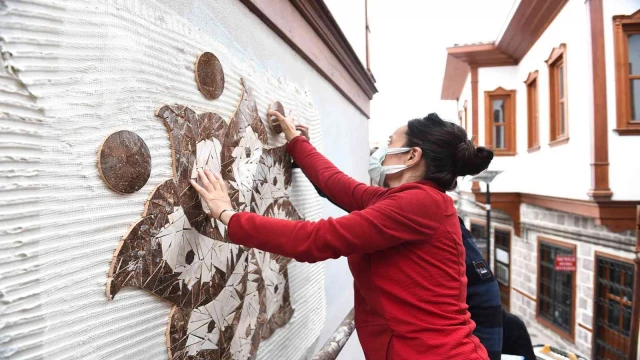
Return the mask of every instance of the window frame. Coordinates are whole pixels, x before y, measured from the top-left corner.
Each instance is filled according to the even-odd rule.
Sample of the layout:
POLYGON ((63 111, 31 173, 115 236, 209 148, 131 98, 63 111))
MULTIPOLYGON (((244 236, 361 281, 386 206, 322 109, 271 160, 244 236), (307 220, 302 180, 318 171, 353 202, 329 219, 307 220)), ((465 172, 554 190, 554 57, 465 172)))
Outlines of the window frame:
POLYGON ((540 149, 539 113, 539 102, 538 79, 538 70, 529 73, 527 78, 524 82, 526 86, 527 102, 527 126, 528 152, 534 152, 540 149))
POLYGON ((568 72, 566 50, 566 45, 564 43, 553 49, 549 57, 546 61, 548 70, 549 82, 549 146, 555 146, 565 144, 569 141, 569 123, 568 100, 568 87, 567 76, 568 72), (559 68, 563 68, 562 80, 564 85, 563 90, 563 94, 559 94, 559 85, 560 81, 559 68), (561 133, 562 120, 561 119, 561 102, 564 103, 564 126, 565 134, 561 133))
POLYGON ((544 243, 553 247, 558 247, 566 250, 570 250, 577 258, 577 245, 539 236, 537 240, 536 252, 537 262, 536 291, 536 320, 541 324, 550 329, 563 338, 573 343, 575 342, 576 310, 577 288, 577 270, 572 272, 572 296, 571 317, 570 332, 568 333, 554 324, 550 321, 542 317, 540 313, 541 289, 540 285, 541 275, 540 243, 544 243))
POLYGON ((613 129, 620 135, 640 135, 640 119, 633 119, 631 92, 629 83, 632 76, 637 80, 640 80, 640 75, 629 75, 629 62, 628 35, 634 34, 640 34, 640 10, 631 15, 617 15, 613 17, 613 36, 615 65, 614 65, 616 84, 616 129, 613 129))
POLYGON ((508 237, 509 246, 508 250, 509 258, 508 270, 509 276, 509 283, 506 287, 508 292, 507 294, 508 300, 508 304, 502 303, 502 289, 500 289, 501 298, 501 302, 503 306, 508 311, 510 311, 511 299, 512 285, 513 281, 512 266, 512 261, 513 237, 512 230, 510 227, 495 225, 493 229, 493 238, 494 242, 493 253, 494 251, 493 257, 495 264, 495 275, 500 287, 501 283, 498 279, 497 273, 499 264, 504 266, 504 263, 499 261, 496 252, 497 248, 502 248, 502 246, 499 247, 496 240, 496 234, 501 233, 506 234, 508 237))
MULTIPOLYGON (((596 359, 597 346, 598 316, 599 314, 597 301, 599 297, 599 290, 598 283, 600 272, 599 259, 602 258, 612 262, 617 262, 626 265, 631 266, 632 270, 631 274, 635 277, 635 271, 634 273, 635 265, 634 260, 602 252, 595 251, 594 258, 594 279, 593 294, 594 306, 591 327, 592 325, 592 357, 596 359)), ((629 351, 638 347, 637 339, 634 339, 633 334, 634 327, 636 325, 631 317, 629 343, 629 351)), ((636 301, 640 301, 640 299, 633 298, 634 294, 633 283, 632 281, 632 297, 630 303, 632 311, 636 301)), ((615 296, 606 294, 616 301, 615 296)), ((620 300, 619 302, 624 302, 624 300, 620 300)))
POLYGON ((516 90, 507 90, 501 87, 499 87, 492 91, 485 91, 485 116, 484 120, 485 126, 485 146, 492 149, 495 156, 512 156, 516 155, 516 123, 515 119, 516 113, 516 90), (493 144, 493 114, 492 99, 503 98, 505 101, 505 111, 503 124, 505 139, 505 148, 496 149, 493 144))

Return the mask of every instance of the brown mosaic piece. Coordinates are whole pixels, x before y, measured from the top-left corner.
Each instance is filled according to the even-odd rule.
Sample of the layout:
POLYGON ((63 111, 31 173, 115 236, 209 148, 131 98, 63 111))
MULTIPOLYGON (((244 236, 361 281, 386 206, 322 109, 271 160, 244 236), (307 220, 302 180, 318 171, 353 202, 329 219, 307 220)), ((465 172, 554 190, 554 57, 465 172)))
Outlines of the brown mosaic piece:
MULTIPOLYGON (((267 114, 267 118, 269 119, 269 124, 272 131, 277 134, 281 134, 282 132, 282 128, 280 124, 278 119, 274 116, 269 116, 271 115, 267 114)), ((268 112, 274 111, 278 111, 280 114, 285 115, 285 111, 284 107, 281 102, 277 101, 276 101, 270 105, 268 112)))
POLYGON ((196 176, 196 169, 206 167, 215 172, 220 172, 228 183, 234 207, 241 211, 253 211, 266 216, 296 220, 301 218, 288 199, 291 182, 291 161, 283 147, 265 149, 267 132, 258 115, 255 100, 243 84, 242 98, 228 126, 224 120, 214 113, 196 113, 184 105, 162 105, 155 112, 162 119, 168 131, 172 152, 174 178, 166 181, 154 189, 146 203, 141 219, 131 227, 118 246, 113 257, 106 289, 107 297, 111 299, 125 286, 138 287, 174 304, 166 334, 169 357, 173 359, 254 359, 261 339, 270 336, 274 330, 286 324, 293 315, 289 291, 287 265, 290 259, 261 251, 230 244, 223 223, 208 218, 206 206, 188 182, 196 176))
POLYGON ((98 151, 98 165, 99 174, 110 188, 120 193, 133 193, 141 189, 149 179, 151 171, 151 158, 149 150, 145 142, 136 134, 130 131, 123 130, 110 134, 103 142, 98 151))
POLYGON ((205 97, 212 100, 220 97, 223 92, 225 80, 222 66, 218 58, 212 52, 203 52, 197 59, 195 65, 195 77, 198 88, 205 97))

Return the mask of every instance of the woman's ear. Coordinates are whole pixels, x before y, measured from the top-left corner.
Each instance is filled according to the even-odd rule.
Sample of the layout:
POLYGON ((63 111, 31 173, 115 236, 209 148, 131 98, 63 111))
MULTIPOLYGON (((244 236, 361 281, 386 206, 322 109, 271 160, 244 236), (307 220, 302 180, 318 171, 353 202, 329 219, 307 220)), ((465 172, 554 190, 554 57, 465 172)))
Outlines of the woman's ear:
POLYGON ((418 164, 421 161, 422 157, 422 149, 419 147, 413 147, 409 153, 409 156, 405 162, 407 166, 411 167, 418 164))

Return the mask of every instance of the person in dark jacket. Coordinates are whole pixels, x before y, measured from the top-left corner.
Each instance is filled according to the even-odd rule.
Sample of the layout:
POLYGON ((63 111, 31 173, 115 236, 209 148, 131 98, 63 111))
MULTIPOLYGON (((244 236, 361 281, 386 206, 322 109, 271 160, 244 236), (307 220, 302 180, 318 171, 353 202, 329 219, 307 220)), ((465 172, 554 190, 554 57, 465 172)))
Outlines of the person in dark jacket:
POLYGON ((521 319, 503 309, 503 327, 504 333, 503 338, 502 353, 512 355, 522 356, 527 360, 536 360, 531 339, 525 324, 521 319))
POLYGON ((459 218, 460 226, 462 233, 463 244, 466 254, 466 275, 468 280, 467 287, 467 296, 466 300, 472 320, 476 323, 476 328, 473 333, 485 347, 491 360, 500 359, 503 346, 503 322, 500 292, 496 278, 483 259, 482 254, 473 240, 470 232, 464 224, 463 220, 459 218))
MULTIPOLYGON (((470 232, 465 226, 463 220, 459 218, 463 244, 466 254, 465 259, 467 282, 467 296, 466 300, 471 318, 475 323, 476 327, 473 333, 487 350, 490 360, 500 360, 503 346, 503 318, 499 287, 496 278, 487 265, 473 239, 470 232)), ((309 139, 308 128, 303 125, 298 125, 297 128, 303 136, 309 139)), ((312 183, 318 194, 339 208, 335 203, 314 184, 312 183)), ((294 161, 293 167, 298 168, 294 161)))

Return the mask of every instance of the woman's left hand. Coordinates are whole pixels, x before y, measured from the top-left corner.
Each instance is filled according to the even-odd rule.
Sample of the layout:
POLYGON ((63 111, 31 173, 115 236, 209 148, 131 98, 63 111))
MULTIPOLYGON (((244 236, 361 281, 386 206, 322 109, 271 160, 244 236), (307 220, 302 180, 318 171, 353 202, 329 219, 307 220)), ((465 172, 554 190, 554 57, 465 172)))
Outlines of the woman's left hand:
POLYGON ((222 221, 226 225, 230 216, 234 213, 232 205, 227 192, 227 187, 222 177, 218 174, 213 174, 209 169, 201 170, 197 170, 201 186, 195 181, 191 179, 191 184, 197 191, 210 209, 209 216, 222 221), (225 210, 227 210, 222 218, 220 219, 220 214, 225 210))

